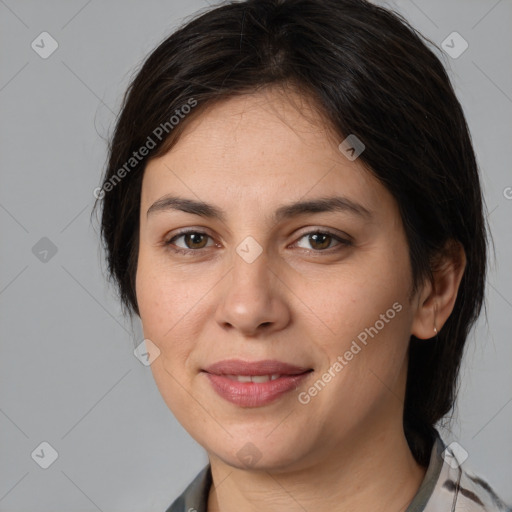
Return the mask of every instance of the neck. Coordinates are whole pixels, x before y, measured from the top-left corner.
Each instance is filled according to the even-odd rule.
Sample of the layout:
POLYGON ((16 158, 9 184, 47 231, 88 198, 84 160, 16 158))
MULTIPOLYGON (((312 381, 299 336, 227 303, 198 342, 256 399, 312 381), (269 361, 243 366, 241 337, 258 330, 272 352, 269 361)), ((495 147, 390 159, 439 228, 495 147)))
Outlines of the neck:
POLYGON ((280 512, 284 509, 293 511, 316 510, 329 510, 337 512, 363 510, 403 512, 407 509, 423 480, 426 470, 416 462, 409 448, 401 425, 391 425, 387 428, 370 431, 365 435, 360 430, 316 463, 312 463, 297 469, 276 472, 271 470, 247 470, 235 468, 226 464, 217 457, 210 455, 213 482, 208 499, 208 512, 232 512, 239 511, 280 512))

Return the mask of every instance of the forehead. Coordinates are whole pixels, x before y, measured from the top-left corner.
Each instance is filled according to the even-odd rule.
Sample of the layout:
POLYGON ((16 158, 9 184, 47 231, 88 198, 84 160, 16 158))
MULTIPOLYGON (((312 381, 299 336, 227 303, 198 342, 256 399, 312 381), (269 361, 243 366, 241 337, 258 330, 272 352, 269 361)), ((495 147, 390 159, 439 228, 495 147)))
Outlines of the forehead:
POLYGON ((332 152, 335 141, 338 137, 333 134, 328 122, 322 117, 310 98, 305 97, 292 90, 288 91, 269 87, 258 92, 231 97, 208 106, 187 125, 179 142, 172 150, 175 154, 189 151, 192 146, 195 150, 205 148, 200 154, 208 152, 214 153, 217 158, 240 158, 244 155, 259 157, 259 163, 266 158, 284 156, 292 161, 298 155, 315 148, 317 153, 332 152), (202 148, 197 148, 200 139, 202 148))
POLYGON ((364 166, 360 160, 351 161, 337 148, 341 141, 315 108, 310 100, 292 92, 287 95, 280 91, 269 89, 256 93, 232 97, 208 107, 187 124, 179 140, 168 153, 147 163, 143 179, 142 204, 146 210, 155 201, 167 193, 193 198, 210 199, 249 207, 257 205, 258 209, 283 203, 285 199, 296 200, 336 193, 351 198, 368 207, 378 204, 388 208, 392 200, 388 192, 364 166))

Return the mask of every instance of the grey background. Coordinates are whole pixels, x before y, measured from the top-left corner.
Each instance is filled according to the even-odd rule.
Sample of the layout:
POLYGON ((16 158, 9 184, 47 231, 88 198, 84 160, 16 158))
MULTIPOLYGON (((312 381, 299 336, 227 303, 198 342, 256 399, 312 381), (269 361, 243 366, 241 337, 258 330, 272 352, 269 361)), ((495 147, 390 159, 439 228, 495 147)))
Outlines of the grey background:
MULTIPOLYGON (((0 164, 1 168, 0 209, 1 242, 0 289, 1 340, 0 381, 0 511, 163 511, 207 461, 205 453, 187 434, 164 405, 148 367, 143 366, 133 355, 134 346, 143 340, 138 319, 132 326, 123 321, 114 292, 106 285, 96 225, 91 225, 89 216, 106 156, 105 142, 132 72, 144 56, 185 18, 208 5, 203 1, 119 0, 28 1, 0 0, 0 164), (60 46, 48 59, 42 59, 30 46, 42 31, 48 31, 60 46), (45 440, 58 451, 58 459, 47 469, 42 469, 30 455, 45 440), (43 261, 33 253, 48 244, 47 237, 58 251, 43 261)), ((442 430, 446 441, 456 440, 470 454, 465 464, 484 476, 504 499, 512 503, 512 345, 510 338, 512 310, 512 226, 512 188, 511 158, 512 146, 512 4, 511 0, 401 1, 386 3, 400 11, 424 34, 439 45, 453 31, 459 32, 470 46, 458 59, 442 55, 466 113, 480 164, 497 255, 488 278, 487 301, 488 321, 482 318, 468 343, 457 410, 449 432, 442 430)))

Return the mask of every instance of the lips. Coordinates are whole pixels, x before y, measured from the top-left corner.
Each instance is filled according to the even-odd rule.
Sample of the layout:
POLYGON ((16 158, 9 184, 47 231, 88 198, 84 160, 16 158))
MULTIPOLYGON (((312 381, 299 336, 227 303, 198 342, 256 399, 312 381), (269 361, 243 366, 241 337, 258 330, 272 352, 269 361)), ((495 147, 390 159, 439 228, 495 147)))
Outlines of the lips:
POLYGON ((203 371, 207 376, 212 387, 222 398, 236 405, 246 407, 256 407, 270 404, 288 392, 297 388, 301 381, 306 378, 313 369, 294 365, 275 360, 267 360, 252 362, 233 360, 220 361, 209 366, 203 371))
POLYGON ((297 375, 310 370, 310 368, 297 366, 275 360, 265 360, 253 362, 232 359, 217 362, 205 368, 206 372, 216 375, 232 375, 251 376, 276 375, 297 375))

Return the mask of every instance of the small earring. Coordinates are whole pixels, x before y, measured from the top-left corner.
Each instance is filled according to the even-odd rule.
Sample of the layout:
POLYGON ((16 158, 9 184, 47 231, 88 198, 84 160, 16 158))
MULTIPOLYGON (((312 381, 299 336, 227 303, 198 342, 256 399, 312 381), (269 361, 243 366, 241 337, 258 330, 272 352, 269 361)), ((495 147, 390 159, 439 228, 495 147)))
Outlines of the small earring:
POLYGON ((434 326, 434 332, 437 337, 438 332, 437 328, 434 326))

